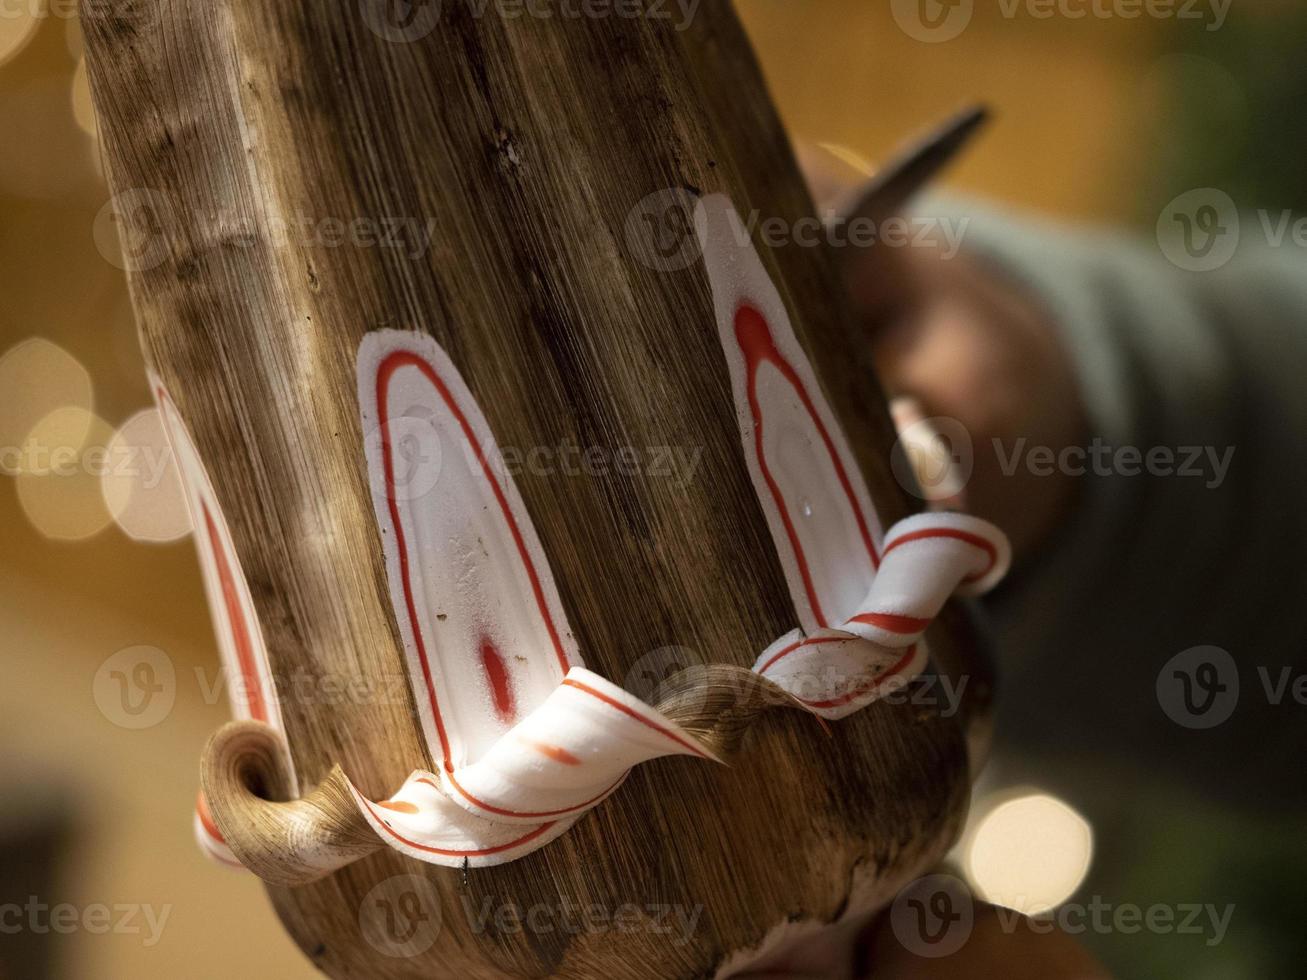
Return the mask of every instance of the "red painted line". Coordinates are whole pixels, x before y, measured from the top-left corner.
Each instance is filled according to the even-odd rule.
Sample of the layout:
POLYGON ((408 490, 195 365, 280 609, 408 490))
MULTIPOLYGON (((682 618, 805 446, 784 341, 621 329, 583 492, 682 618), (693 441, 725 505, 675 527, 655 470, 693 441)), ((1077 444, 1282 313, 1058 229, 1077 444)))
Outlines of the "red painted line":
MULTIPOLYGON (((573 806, 551 811, 531 812, 516 811, 497 807, 479 800, 464 789, 457 781, 452 771, 447 770, 446 775, 454 789, 476 807, 498 815, 528 819, 545 819, 562 817, 593 806, 610 794, 625 779, 625 773, 600 794, 584 802, 573 806)), ((433 785, 430 780, 420 779, 418 781, 433 785)))
MULTIPOLYGON (((991 562, 984 571, 967 576, 965 581, 975 581, 987 575, 997 562, 997 551, 993 544, 983 537, 965 531, 935 528, 909 533, 893 540, 885 547, 884 556, 888 554, 900 545, 914 541, 935 538, 948 538, 961 540, 985 551, 991 562)), ((849 621, 872 625, 903 635, 910 635, 924 631, 931 622, 927 619, 884 613, 871 612, 855 616, 849 621)), ((842 639, 828 638, 809 638, 790 645, 780 651, 758 669, 758 673, 763 674, 783 658, 803 647, 828 642, 846 642, 842 639)), ((817 705, 823 707, 833 705, 817 705)))
POLYGON ((989 560, 987 567, 981 571, 966 576, 963 581, 972 582, 983 578, 990 573, 998 561, 997 549, 993 543, 984 537, 969 532, 948 528, 932 528, 908 533, 894 539, 885 549, 885 554, 907 543, 928 539, 943 538, 960 540, 985 552, 989 560))
POLYGON ((262 722, 268 722, 266 701, 256 665, 252 639, 227 554, 209 507, 201 495, 200 505, 207 535, 215 560, 226 613, 232 633, 245 690, 245 698, 251 717, 262 722))
POLYGON ((909 665, 917 650, 917 644, 913 644, 898 661, 851 693, 828 701, 812 701, 800 699, 801 703, 813 708, 831 708, 843 706, 862 696, 877 685, 898 674, 909 665))
POLYGON ((213 819, 204 796, 202 792, 197 795, 196 811, 205 832, 216 841, 225 845, 225 839, 213 819))
POLYGON ((398 833, 376 812, 371 803, 355 791, 356 796, 388 834, 405 845, 424 852, 449 857, 477 857, 490 856, 508 851, 534 840, 553 827, 555 823, 548 823, 513 841, 495 847, 468 851, 454 850, 431 847, 411 840, 398 833))
POLYGON ((930 625, 930 620, 922 618, 886 613, 871 612, 854 616, 850 621, 874 626, 897 634, 910 635, 924 631, 930 625))
POLYGON ((701 749, 663 726, 643 716, 617 700, 581 682, 569 678, 564 680, 563 684, 590 694, 652 729, 674 741, 700 758, 711 759, 709 755, 701 749))
POLYGON ((401 350, 389 353, 377 368, 377 416, 382 435, 381 447, 390 515, 396 538, 406 608, 446 767, 451 763, 448 738, 442 721, 412 587, 407 544, 394 491, 393 453, 388 428, 389 414, 387 398, 390 383, 395 372, 405 366, 415 367, 427 378, 457 420, 469 444, 473 447, 483 474, 489 483, 512 534, 521 559, 528 573, 539 609, 548 629, 560 665, 565 673, 571 666, 548 607, 540 579, 508 501, 469 422, 449 390, 431 365, 416 353, 401 350))
POLYGON ((836 448, 801 379, 793 367, 779 352, 765 318, 753 305, 746 302, 740 305, 735 316, 735 336, 746 362, 748 398, 755 431, 755 452, 759 466, 784 526, 801 573, 807 598, 819 625, 826 628, 829 624, 816 591, 803 547, 778 485, 768 466, 764 449, 762 412, 757 393, 758 368, 765 362, 772 363, 796 392, 821 437, 855 517, 873 569, 878 568, 879 559, 862 511, 836 448))
MULTIPOLYGON (((257 667, 253 641, 240 599, 228 556, 215 522, 204 497, 204 487, 195 487, 195 494, 199 502, 206 533, 216 563, 226 613, 236 648, 237 659, 245 689, 247 708, 251 717, 258 721, 269 722, 267 707, 268 699, 257 667)), ((178 413, 166 389, 158 385, 154 391, 162 410, 165 427, 172 428, 169 415, 178 413)), ((185 476, 179 464, 178 471, 181 479, 185 482, 185 476)))

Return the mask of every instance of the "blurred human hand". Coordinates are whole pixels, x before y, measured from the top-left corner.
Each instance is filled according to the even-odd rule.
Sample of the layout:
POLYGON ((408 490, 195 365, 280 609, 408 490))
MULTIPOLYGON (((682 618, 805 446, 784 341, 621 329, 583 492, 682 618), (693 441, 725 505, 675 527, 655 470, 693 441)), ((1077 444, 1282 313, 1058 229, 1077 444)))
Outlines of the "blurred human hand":
POLYGON ((972 928, 966 942, 955 953, 935 958, 924 958, 908 950, 894 935, 888 916, 882 916, 864 937, 865 959, 857 974, 870 980, 1015 980, 1107 980, 1110 976, 1074 939, 1058 929, 1032 929, 1024 916, 1009 920, 1008 926, 994 907, 976 903, 972 928))
POLYGON ((858 935, 836 926, 815 934, 780 955, 770 957, 764 968, 731 975, 737 980, 810 980, 838 978, 853 980, 1032 980, 1110 980, 1110 974, 1072 937, 1048 923, 1038 925, 1014 912, 1002 914, 993 907, 978 902, 973 905, 965 940, 945 955, 925 955, 902 942, 896 934, 892 911, 884 913, 858 935))

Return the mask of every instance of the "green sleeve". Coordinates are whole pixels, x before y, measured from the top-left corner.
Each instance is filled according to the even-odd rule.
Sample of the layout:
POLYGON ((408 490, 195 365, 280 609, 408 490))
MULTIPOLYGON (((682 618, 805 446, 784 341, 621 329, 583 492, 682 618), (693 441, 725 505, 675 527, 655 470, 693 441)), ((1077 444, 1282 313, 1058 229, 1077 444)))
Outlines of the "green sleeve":
MULTIPOLYGON (((1287 779, 1282 766, 1301 752, 1305 714, 1280 681, 1300 670, 1307 650, 1307 576, 1301 571, 1307 527, 1302 439, 1307 438, 1307 249, 1258 247, 1251 217, 1236 256, 1222 268, 1204 273, 1183 271, 1167 260, 1157 243, 1094 230, 1071 229, 967 204, 947 204, 952 221, 967 220, 961 246, 1025 288, 1046 308, 1074 362, 1091 444, 1155 454, 1137 475, 1109 465, 1080 477, 1070 519, 1039 557, 1018 572, 990 603, 1007 680, 1000 705, 1000 738, 1021 746, 1114 753, 1143 761, 1154 756, 1188 780, 1242 794, 1304 795, 1302 779, 1287 779), (1212 730, 1195 731, 1168 714, 1158 680, 1175 655, 1202 644, 1224 648, 1233 658, 1239 690, 1232 717, 1212 730)), ((922 214, 941 214, 942 207, 927 203, 922 214)))

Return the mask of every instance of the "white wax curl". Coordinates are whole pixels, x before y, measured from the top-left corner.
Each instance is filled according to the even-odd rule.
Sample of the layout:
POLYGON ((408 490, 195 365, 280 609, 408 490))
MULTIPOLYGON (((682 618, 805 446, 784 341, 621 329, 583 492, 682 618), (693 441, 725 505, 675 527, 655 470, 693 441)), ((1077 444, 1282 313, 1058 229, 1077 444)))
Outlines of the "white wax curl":
POLYGON ((928 661, 923 633, 954 591, 979 594, 999 582, 1011 559, 1006 537, 988 521, 953 513, 920 514, 901 521, 884 535, 859 467, 795 332, 785 303, 728 197, 715 193, 698 202, 695 223, 712 290, 719 337, 732 382, 741 446, 779 557, 801 627, 766 649, 753 667, 823 718, 837 719, 851 714, 921 673, 928 661))
POLYGON ((414 772, 390 800, 379 803, 371 802, 355 788, 356 804, 372 828, 385 843, 404 854, 424 862, 453 867, 495 866, 528 854, 561 835, 575 821, 576 817, 526 826, 496 823, 473 814, 457 804, 441 789, 437 776, 422 770, 414 772))
POLYGON ((1010 562, 1010 549, 1004 535, 986 521, 960 514, 930 513, 912 516, 894 525, 886 536, 882 560, 867 596, 850 618, 837 629, 818 631, 808 636, 797 630, 771 645, 758 659, 754 669, 797 698, 815 713, 830 720, 846 717, 921 673, 927 661, 924 632, 953 594, 966 591, 976 595, 1000 581, 1010 562))
POLYGON ((427 335, 389 330, 367 334, 359 350, 358 382, 374 505, 385 549, 392 604, 401 628, 412 689, 417 697, 430 754, 441 762, 438 773, 415 771, 392 799, 376 804, 355 791, 360 810, 379 835, 398 850, 429 862, 454 866, 499 864, 541 847, 618 788, 633 765, 671 754, 715 759, 699 742, 653 708, 583 666, 543 547, 480 407, 448 355, 427 335), (405 448, 421 466, 401 471, 405 448))
POLYGON ((489 866, 517 858, 556 838, 581 815, 616 791, 633 765, 667 755, 688 755, 714 761, 721 761, 660 713, 593 672, 574 667, 546 702, 501 738, 478 762, 451 772, 415 771, 391 800, 374 804, 355 789, 356 803, 371 826, 392 846, 424 861, 455 866, 489 866))
POLYGON ((615 789, 633 765, 668 755, 688 755, 720 762, 691 736, 642 701, 598 675, 582 668, 574 668, 546 702, 502 738, 477 763, 443 776, 442 784, 452 799, 473 812, 502 823, 530 823, 574 814, 590 808, 615 789))

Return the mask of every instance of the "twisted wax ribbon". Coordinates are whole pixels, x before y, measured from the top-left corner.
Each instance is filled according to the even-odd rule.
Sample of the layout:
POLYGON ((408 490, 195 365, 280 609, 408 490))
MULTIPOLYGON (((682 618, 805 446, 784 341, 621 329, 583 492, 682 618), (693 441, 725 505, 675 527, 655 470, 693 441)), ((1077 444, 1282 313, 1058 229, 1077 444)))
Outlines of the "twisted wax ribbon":
MULTIPOLYGON (((721 761, 698 739, 654 708, 584 667, 536 532, 478 405, 446 352, 426 334, 387 330, 367 334, 360 347, 357 368, 370 483, 385 552, 388 581, 423 730, 439 772, 416 770, 388 800, 374 802, 350 786, 359 813, 385 843, 414 858, 447 866, 492 865, 515 859, 548 843, 610 795, 637 764, 671 754, 721 761)), ((716 194, 698 201, 695 223, 712 289, 720 339, 731 374, 743 449, 801 624, 762 652, 753 669, 810 711, 825 718, 844 718, 922 671, 928 657, 922 635, 954 591, 981 593, 1001 579, 1010 558, 1005 537, 989 523, 960 514, 917 514, 883 532, 854 458, 791 327, 788 312, 727 198, 716 194)), ((236 714, 278 724, 274 691, 252 604, 205 473, 173 409, 172 435, 193 509, 213 532, 197 538, 226 660, 242 672, 248 692, 235 704, 236 714)), ((195 825, 206 851, 226 863, 238 863, 200 801, 195 825)))

